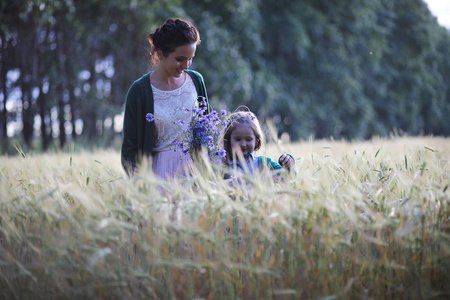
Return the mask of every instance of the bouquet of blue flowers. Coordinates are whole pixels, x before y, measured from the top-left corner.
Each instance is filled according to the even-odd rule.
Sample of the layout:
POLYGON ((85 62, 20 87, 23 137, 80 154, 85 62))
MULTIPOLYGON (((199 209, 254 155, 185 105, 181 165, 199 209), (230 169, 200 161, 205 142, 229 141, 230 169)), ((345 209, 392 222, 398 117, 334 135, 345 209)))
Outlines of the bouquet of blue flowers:
POLYGON ((182 120, 179 121, 179 125, 185 127, 180 136, 174 139, 172 143, 182 150, 183 154, 190 154, 194 159, 204 148, 208 156, 210 162, 220 165, 222 160, 226 155, 226 150, 221 149, 220 140, 220 136, 227 123, 226 124, 227 111, 223 110, 220 113, 214 110, 209 113, 207 111, 206 105, 200 105, 199 108, 195 108, 191 109, 185 108, 186 112, 193 114, 191 121, 187 124, 182 120))

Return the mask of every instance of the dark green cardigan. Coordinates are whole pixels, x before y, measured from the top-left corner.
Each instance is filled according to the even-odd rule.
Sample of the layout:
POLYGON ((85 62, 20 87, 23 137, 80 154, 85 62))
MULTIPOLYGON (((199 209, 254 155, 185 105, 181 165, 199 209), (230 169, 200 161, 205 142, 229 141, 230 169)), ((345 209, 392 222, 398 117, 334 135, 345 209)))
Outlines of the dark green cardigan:
MULTIPOLYGON (((152 154, 154 142, 155 127, 154 122, 147 122, 146 117, 147 113, 154 114, 154 105, 153 94, 148 73, 133 83, 128 92, 126 97, 124 118, 123 125, 123 140, 121 152, 121 159, 122 165, 129 176, 133 174, 143 157, 149 158, 152 154)), ((189 69, 184 71, 191 76, 199 96, 205 97, 208 105, 208 113, 209 107, 206 89, 202 75, 195 71, 189 69)))

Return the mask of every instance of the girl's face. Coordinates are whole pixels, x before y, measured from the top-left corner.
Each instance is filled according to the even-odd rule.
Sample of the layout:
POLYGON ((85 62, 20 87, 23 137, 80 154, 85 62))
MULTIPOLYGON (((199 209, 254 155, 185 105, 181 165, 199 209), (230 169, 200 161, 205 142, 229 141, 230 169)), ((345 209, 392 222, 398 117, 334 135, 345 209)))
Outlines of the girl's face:
POLYGON ((235 126, 232 132, 230 137, 231 141, 231 147, 233 152, 237 153, 242 152, 243 156, 244 155, 248 154, 254 151, 256 143, 256 138, 254 132, 252 128, 249 124, 240 124, 235 126))
POLYGON ((162 55, 162 52, 158 52, 160 60, 159 63, 159 67, 163 69, 167 74, 168 76, 173 77, 180 77, 183 73, 183 71, 189 68, 192 63, 192 60, 195 55, 196 47, 196 43, 176 47, 174 52, 172 52, 166 57, 162 55))

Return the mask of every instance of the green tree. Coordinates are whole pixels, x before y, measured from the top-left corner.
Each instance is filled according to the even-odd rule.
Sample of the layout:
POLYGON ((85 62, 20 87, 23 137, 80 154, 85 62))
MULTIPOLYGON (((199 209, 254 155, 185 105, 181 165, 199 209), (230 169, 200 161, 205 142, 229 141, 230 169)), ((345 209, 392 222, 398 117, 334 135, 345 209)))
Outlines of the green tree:
POLYGON ((81 1, 19 0, 0 3, 0 136, 3 152, 8 148, 8 122, 17 122, 22 125, 22 139, 27 147, 33 147, 34 134, 39 133, 42 149, 48 149, 58 137, 58 147, 63 147, 70 138, 109 146, 117 135, 113 129, 116 115, 122 112, 127 91, 133 81, 149 70, 147 35, 168 17, 181 17, 192 21, 199 28, 202 40, 192 67, 204 75, 213 108, 233 110, 245 104, 262 119, 272 119, 280 133, 287 132, 294 139, 305 138, 312 134, 319 138, 327 137, 368 138, 374 135, 387 135, 395 128, 411 134, 431 134, 450 135, 450 127, 444 118, 450 110, 449 89, 446 80, 450 72, 448 49, 450 42, 449 31, 439 26, 421 0, 350 0, 345 2, 336 0, 275 1, 263 0, 212 1, 174 0, 156 1, 134 0, 129 2, 94 0, 81 1), (7 102, 19 99, 12 110, 8 110, 7 102))

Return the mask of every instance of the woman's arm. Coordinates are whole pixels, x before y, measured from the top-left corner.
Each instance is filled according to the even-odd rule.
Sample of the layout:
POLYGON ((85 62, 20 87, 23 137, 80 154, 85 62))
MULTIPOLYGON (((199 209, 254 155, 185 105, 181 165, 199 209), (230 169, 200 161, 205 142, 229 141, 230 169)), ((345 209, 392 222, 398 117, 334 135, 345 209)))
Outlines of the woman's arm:
POLYGON ((122 165, 126 172, 130 177, 135 173, 137 166, 136 159, 138 152, 138 123, 139 109, 138 104, 140 95, 139 94, 139 89, 137 85, 133 84, 130 88, 127 94, 125 105, 123 125, 123 140, 121 152, 121 161, 122 165))

